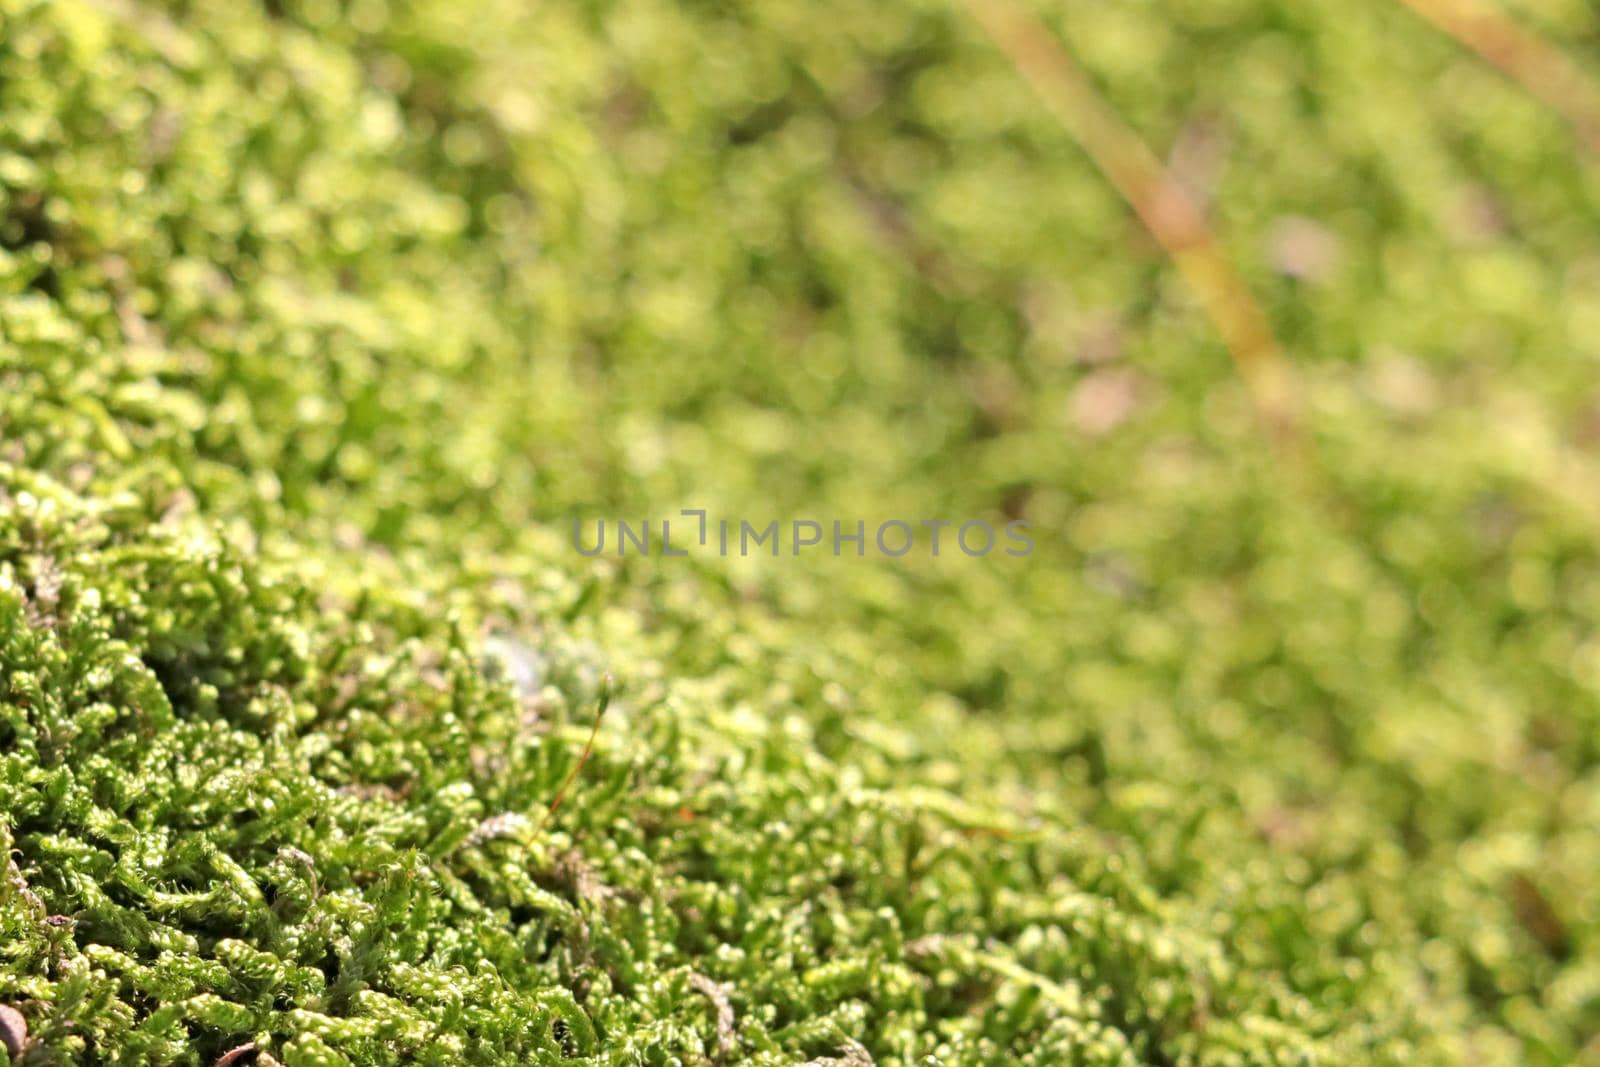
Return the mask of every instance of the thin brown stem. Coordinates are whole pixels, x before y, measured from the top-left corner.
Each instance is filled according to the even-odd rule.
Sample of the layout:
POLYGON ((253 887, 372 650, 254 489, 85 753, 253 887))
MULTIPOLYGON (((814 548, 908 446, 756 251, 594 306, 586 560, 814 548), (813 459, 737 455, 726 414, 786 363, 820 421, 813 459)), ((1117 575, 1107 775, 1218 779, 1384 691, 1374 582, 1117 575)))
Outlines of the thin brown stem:
POLYGON ((1294 447, 1299 439, 1299 398, 1294 376, 1266 318, 1233 268, 1191 196, 1104 100, 1080 68, 1040 19, 1014 0, 963 0, 966 8, 1141 219, 1158 244, 1168 253, 1223 339, 1271 438, 1279 446, 1294 447))
POLYGON ((1600 154, 1600 84, 1554 44, 1530 30, 1525 29, 1485 0, 1398 0, 1405 6, 1504 73, 1563 118, 1572 128, 1586 150, 1600 154))
POLYGON ((539 828, 541 832, 546 828, 558 811, 575 781, 591 757, 595 740, 611 701, 613 686, 613 679, 608 673, 603 679, 598 700, 598 708, 585 746, 577 762, 568 774, 558 789, 545 816, 541 821, 539 828))

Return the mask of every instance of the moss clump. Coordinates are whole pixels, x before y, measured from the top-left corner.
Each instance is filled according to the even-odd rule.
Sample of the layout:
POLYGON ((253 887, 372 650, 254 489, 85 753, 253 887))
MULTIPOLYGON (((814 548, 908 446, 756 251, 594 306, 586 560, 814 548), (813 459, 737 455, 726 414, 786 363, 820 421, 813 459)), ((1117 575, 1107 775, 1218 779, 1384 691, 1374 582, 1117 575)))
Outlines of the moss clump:
POLYGON ((986 1064, 1595 1062, 1600 978, 1591 878, 1600 861, 1592 414, 1592 182, 1560 125, 1393 5, 1085 6, 1061 32, 1118 107, 1196 183, 1302 372, 1313 459, 1288 472, 1263 449, 1223 350, 1096 174, 954 6, 841 4, 179 3, 0 0, 0 1001, 0 1063, 770 1063, 986 1064), (1027 558, 582 558, 566 543, 572 518, 673 518, 686 506, 735 520, 1028 519, 1038 550, 1027 558), (551 809, 587 745, 609 674, 615 694, 573 792, 551 809))

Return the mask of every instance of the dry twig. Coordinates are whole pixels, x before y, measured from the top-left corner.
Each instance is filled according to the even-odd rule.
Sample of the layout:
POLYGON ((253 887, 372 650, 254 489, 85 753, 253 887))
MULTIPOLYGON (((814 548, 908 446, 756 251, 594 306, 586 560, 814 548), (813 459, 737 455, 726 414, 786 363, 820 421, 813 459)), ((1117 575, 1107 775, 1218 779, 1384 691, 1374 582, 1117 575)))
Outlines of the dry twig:
POLYGON ((1132 208, 1179 269, 1221 335, 1271 437, 1278 445, 1293 446, 1299 438, 1299 401, 1294 379, 1267 319, 1229 263, 1191 195, 1104 100, 1065 49, 1058 44, 1042 21, 1014 0, 963 0, 968 10, 1132 208))
POLYGON ((579 759, 560 786, 539 826, 540 832, 546 828, 561 806, 570 788, 591 757, 595 740, 611 700, 613 683, 609 674, 603 679, 596 715, 588 739, 579 759))
POLYGON ((1571 126, 1587 151, 1600 154, 1600 85, 1553 43, 1516 23, 1486 0, 1398 0, 1402 4, 1506 74, 1560 116, 1571 126))

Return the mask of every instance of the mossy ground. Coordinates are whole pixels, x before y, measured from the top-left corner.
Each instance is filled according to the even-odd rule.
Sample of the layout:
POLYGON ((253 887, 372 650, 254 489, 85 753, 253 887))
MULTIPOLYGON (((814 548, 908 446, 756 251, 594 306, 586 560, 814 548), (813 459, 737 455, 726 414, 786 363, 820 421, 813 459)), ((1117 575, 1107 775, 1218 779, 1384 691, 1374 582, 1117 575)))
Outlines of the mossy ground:
MULTIPOLYGON (((1309 449, 1293 461, 1268 448, 1221 344, 1154 243, 959 7, 938 3, 605 4, 0 0, 0 995, 29 1032, 12 1064, 244 1062, 243 1045, 281 1063, 1600 1064, 1600 618, 1597 165, 1540 105, 1394 3, 1075 4, 1052 24, 1118 109, 1192 183, 1299 373, 1309 449), (739 520, 1028 519, 1031 557, 583 559, 568 544, 571 518, 662 518, 689 506, 739 520), (549 809, 587 743, 608 674, 615 691, 588 764, 553 818, 549 809)), ((1600 24, 1575 0, 1515 11, 1588 63, 1600 24)))

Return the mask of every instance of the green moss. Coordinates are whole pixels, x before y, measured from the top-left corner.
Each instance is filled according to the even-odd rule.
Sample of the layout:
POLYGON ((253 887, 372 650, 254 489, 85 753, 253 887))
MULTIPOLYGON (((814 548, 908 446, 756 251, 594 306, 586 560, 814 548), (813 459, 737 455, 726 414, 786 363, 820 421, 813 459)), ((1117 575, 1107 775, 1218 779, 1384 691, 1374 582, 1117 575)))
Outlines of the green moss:
POLYGON ((249 1043, 281 1063, 1310 1063, 1595 1062, 1599 1022, 1600 708, 1593 623, 1600 587, 1591 516, 1594 180, 1558 123, 1393 4, 1080 5, 1058 30, 1143 135, 1178 152, 1303 375, 1314 460, 1284 471, 1264 448, 1219 342, 1111 192, 956 7, 931 4, 233 4, 0 0, 0 852, 0 1000, 27 1020, 25 1063, 211 1063, 249 1043), (685 506, 737 521, 1028 518, 1038 550, 1026 558, 581 558, 568 543, 572 518, 674 519, 685 506), (1282 270, 1285 217, 1310 216, 1338 253, 1315 270, 1282 270), (550 810, 588 741, 608 674, 616 693, 571 794, 550 810))

